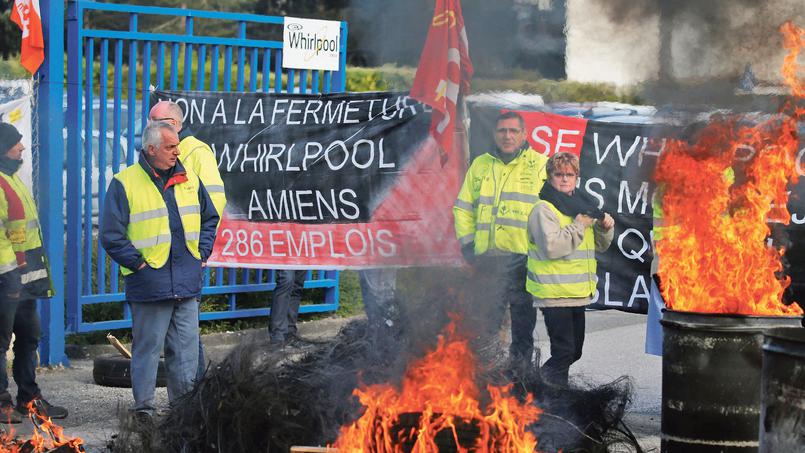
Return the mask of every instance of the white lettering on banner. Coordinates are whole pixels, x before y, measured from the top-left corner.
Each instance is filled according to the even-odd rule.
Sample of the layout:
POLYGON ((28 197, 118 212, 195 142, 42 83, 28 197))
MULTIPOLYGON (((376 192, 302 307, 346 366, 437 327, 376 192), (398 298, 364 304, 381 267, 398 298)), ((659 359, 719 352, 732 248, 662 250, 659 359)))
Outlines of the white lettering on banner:
POLYGON ((630 214, 634 214, 637 207, 638 203, 642 201, 640 212, 640 214, 645 214, 648 206, 648 194, 649 186, 648 182, 642 182, 638 191, 635 195, 634 201, 632 199, 628 180, 621 180, 618 202, 618 214, 624 213, 623 207, 624 195, 627 202, 627 209, 630 214))
MULTIPOLYGON (((381 99, 349 100, 292 99, 284 98, 274 99, 271 106, 270 125, 281 123, 288 125, 301 125, 312 124, 319 125, 356 124, 380 117, 384 120, 402 119, 406 116, 413 116, 431 110, 426 106, 414 101, 408 96, 398 96, 392 99, 386 98, 381 99)), ((256 99, 253 106, 249 105, 245 98, 193 99, 179 97, 175 99, 161 99, 175 102, 180 105, 185 113, 183 122, 194 125, 235 124, 239 125, 252 124, 268 125, 263 97, 256 99), (210 114, 206 106, 208 100, 215 103, 215 107, 210 114), (235 103, 231 107, 226 103, 235 103)), ((556 148, 567 147, 572 144, 562 142, 562 135, 578 135, 580 131, 570 130, 561 130, 556 148)))
MULTIPOLYGON (((538 134, 544 132, 548 139, 549 138, 553 137, 553 131, 549 126, 543 125, 534 128, 531 134, 532 140, 542 145, 543 149, 541 150, 535 150, 549 156, 551 154, 550 143, 538 134)), ((582 132, 578 130, 559 129, 557 135, 557 139, 552 153, 559 153, 564 147, 569 152, 577 148, 577 143, 565 142, 563 140, 566 135, 578 135, 582 132)))
POLYGON ((265 119, 264 115, 262 99, 258 99, 248 119, 248 123, 251 124, 256 120, 258 124, 265 123, 265 119))
POLYGON ((312 258, 328 256, 334 258, 371 256, 393 257, 397 255, 398 246, 391 231, 384 229, 374 230, 370 228, 364 231, 359 229, 352 228, 343 233, 343 237, 334 237, 339 232, 327 231, 300 231, 296 233, 285 230, 271 230, 265 235, 259 230, 236 229, 224 228, 219 232, 225 243, 221 252, 221 256, 260 257, 267 251, 273 257, 301 257, 312 258), (345 243, 347 253, 336 252, 336 243, 345 243))
POLYGON ((358 195, 353 189, 331 189, 323 191, 317 190, 280 190, 276 192, 266 188, 265 199, 261 198, 256 189, 251 191, 248 214, 248 220, 273 220, 277 221, 298 220, 323 220, 329 218, 337 220, 343 219, 354 220, 360 217, 360 209, 356 202, 358 195))
POLYGON ((348 166, 363 170, 375 165, 381 169, 389 169, 396 168, 396 162, 387 160, 383 137, 376 142, 368 139, 358 139, 350 146, 342 140, 336 140, 329 144, 326 149, 320 143, 312 142, 305 143, 301 167, 292 164, 293 160, 292 156, 298 143, 294 143, 289 146, 282 144, 249 143, 240 145, 232 151, 233 147, 228 144, 219 145, 215 143, 209 143, 216 156, 220 156, 219 161, 219 168, 225 162, 224 166, 228 172, 232 172, 239 158, 242 158, 238 170, 243 173, 262 173, 276 171, 308 171, 311 164, 321 161, 321 156, 331 171, 338 171, 348 166), (223 148, 219 153, 218 147, 223 148))
POLYGON ((245 120, 238 120, 240 109, 242 99, 237 99, 236 104, 234 116, 233 124, 240 125, 247 124, 245 120))
POLYGON ((357 118, 349 119, 349 115, 352 113, 359 112, 360 109, 352 107, 353 104, 363 102, 361 101, 356 101, 352 100, 347 102, 344 114, 344 124, 355 124, 361 121, 357 118))
POLYGON ((619 160, 620 167, 625 167, 630 157, 636 150, 642 139, 645 142, 647 138, 639 136, 635 136, 633 141, 625 155, 623 153, 621 143, 621 136, 616 134, 612 140, 605 149, 602 156, 599 144, 599 135, 596 131, 593 135, 593 140, 598 164, 600 165, 607 156, 612 148, 615 147, 619 160))
POLYGON ((303 124, 301 118, 297 120, 293 120, 294 115, 298 114, 301 116, 303 111, 302 107, 294 108, 295 104, 304 104, 305 100, 293 99, 290 102, 287 112, 286 120, 286 124, 291 125, 298 125, 303 124))
POLYGON ((303 123, 308 124, 319 124, 319 120, 317 115, 316 115, 323 105, 323 102, 319 100, 310 100, 305 107, 305 111, 303 123), (308 116, 313 116, 313 121, 309 123, 308 120, 308 116), (310 108, 315 104, 315 109, 310 108))
MULTIPOLYGON (((610 294, 610 273, 605 271, 604 284, 604 297, 603 305, 608 306, 621 307, 625 306, 631 308, 637 299, 644 299, 649 302, 650 294, 643 275, 637 275, 630 296, 629 301, 624 304, 624 301, 619 301, 612 298, 610 294)), ((600 296, 600 292, 597 290, 590 303, 595 304, 600 296)))
MULTIPOLYGON (((219 99, 216 105, 216 107, 211 119, 210 123, 211 125, 215 124, 216 118, 220 117, 222 124, 227 124, 224 103, 224 99, 219 99)), ((192 117, 190 123, 193 124, 192 117)), ((204 123, 201 120, 200 123, 204 123)))
POLYGON ((567 147, 569 151, 576 148, 576 144, 562 141, 565 135, 579 135, 581 131, 577 130, 572 130, 560 129, 557 136, 557 140, 555 148, 554 153, 558 153, 562 151, 562 147, 563 148, 567 147))
POLYGON ((221 253, 224 256, 237 256, 241 257, 250 256, 258 257, 262 256, 264 252, 263 243, 263 237, 261 232, 256 230, 249 232, 246 230, 240 229, 233 232, 231 229, 225 228, 220 232, 226 242, 221 253))
POLYGON ((649 248, 649 244, 643 235, 639 230, 633 228, 629 228, 619 235, 618 240, 618 246, 624 257, 633 260, 637 260, 644 264, 645 260, 643 256, 649 248), (626 251, 624 248, 624 239, 631 234, 635 234, 640 240, 642 244, 639 251, 632 250, 626 251))
POLYGON ((604 200, 602 194, 594 191, 591 186, 594 184, 599 185, 602 191, 606 189, 606 184, 601 178, 593 177, 585 182, 585 188, 586 192, 598 200, 598 209, 603 209, 604 205, 604 200))
POLYGON ((199 110, 198 103, 194 100, 191 101, 189 110, 185 110, 187 117, 189 114, 190 121, 186 119, 182 121, 185 122, 192 122, 192 119, 194 116, 200 119, 203 118, 207 99, 202 99, 201 106, 199 110))
POLYGON ((801 176, 805 176, 805 167, 803 166, 803 162, 805 159, 805 147, 803 147, 799 152, 797 155, 796 162, 796 169, 799 175, 801 176))
POLYGON ((648 146, 653 145, 656 141, 656 139, 650 140, 645 140, 638 157, 638 166, 642 166, 643 162, 644 156, 649 156, 657 158, 660 156, 665 149, 667 141, 668 140, 664 138, 660 139, 660 143, 659 149, 653 150, 654 146, 648 146))

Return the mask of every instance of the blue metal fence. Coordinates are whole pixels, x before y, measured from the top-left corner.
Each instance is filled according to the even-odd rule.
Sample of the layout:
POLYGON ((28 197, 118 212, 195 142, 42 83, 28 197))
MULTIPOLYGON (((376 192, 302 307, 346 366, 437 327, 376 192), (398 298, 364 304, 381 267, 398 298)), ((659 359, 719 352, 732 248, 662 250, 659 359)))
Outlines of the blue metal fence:
MULTIPOLYGON (((83 308, 92 304, 124 301, 118 266, 106 258, 97 236, 106 188, 112 175, 135 161, 135 142, 147 119, 150 86, 178 89, 191 90, 287 92, 313 93, 345 91, 347 24, 341 22, 341 63, 339 71, 282 70, 282 42, 251 39, 247 36, 247 25, 276 28, 281 32, 283 18, 256 15, 77 1, 69 1, 67 14, 68 42, 67 100, 65 120, 67 131, 66 183, 67 187, 65 280, 66 332, 71 333, 131 327, 130 314, 125 303, 122 319, 88 322, 83 319, 83 308), (138 21, 145 15, 182 18, 184 29, 182 34, 139 32, 138 21), (201 20, 214 20, 234 27, 234 37, 198 36, 193 30, 201 20), (87 17, 100 14, 127 17, 127 30, 111 30, 85 26, 87 17)), ((201 313, 201 320, 237 318, 268 315, 271 311, 265 307, 249 309, 237 308, 237 293, 270 291, 275 288, 274 270, 214 269, 206 271, 203 295, 227 294, 227 310, 201 313)), ((310 271, 304 288, 324 288, 324 299, 321 303, 301 306, 300 313, 330 311, 338 308, 338 271, 310 271)))

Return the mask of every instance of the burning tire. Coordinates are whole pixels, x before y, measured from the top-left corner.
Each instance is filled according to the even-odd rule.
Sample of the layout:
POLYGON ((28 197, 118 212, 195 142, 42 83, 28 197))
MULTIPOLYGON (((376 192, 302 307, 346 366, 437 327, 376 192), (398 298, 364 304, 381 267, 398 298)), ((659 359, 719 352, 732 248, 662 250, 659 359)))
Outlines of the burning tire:
MULTIPOLYGON (((103 386, 116 387, 131 387, 131 374, 130 370, 131 360, 116 354, 105 354, 95 358, 93 362, 93 376, 95 383, 103 386)), ((164 360, 160 359, 157 372, 156 387, 166 387, 166 373, 164 360)))

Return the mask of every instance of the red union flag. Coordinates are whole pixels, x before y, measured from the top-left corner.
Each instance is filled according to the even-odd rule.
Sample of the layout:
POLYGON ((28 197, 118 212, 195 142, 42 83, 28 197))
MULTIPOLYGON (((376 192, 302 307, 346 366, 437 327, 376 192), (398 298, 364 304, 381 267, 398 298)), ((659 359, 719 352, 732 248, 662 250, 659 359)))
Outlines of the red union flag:
POLYGON ((39 0, 15 0, 11 15, 11 20, 17 24, 22 31, 21 56, 21 63, 27 70, 34 74, 44 60, 44 45, 39 0))
POLYGON ((459 0, 437 0, 433 18, 423 50, 410 94, 412 98, 433 107, 431 134, 440 146, 443 161, 452 148, 455 126, 456 108, 459 92, 468 93, 473 69, 468 50, 468 42, 459 0))

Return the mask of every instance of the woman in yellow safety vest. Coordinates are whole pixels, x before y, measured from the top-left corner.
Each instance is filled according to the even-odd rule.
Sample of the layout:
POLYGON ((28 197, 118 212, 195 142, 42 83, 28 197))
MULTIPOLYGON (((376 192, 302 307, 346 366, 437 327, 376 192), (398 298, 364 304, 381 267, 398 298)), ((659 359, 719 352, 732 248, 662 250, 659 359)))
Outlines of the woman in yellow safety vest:
POLYGON ((614 236, 614 220, 610 215, 600 210, 592 197, 580 190, 576 190, 579 173, 579 161, 577 156, 564 152, 553 155, 547 162, 548 180, 540 192, 540 200, 530 213, 528 222, 529 242, 526 288, 532 296, 535 306, 541 308, 550 340, 551 356, 542 368, 543 379, 561 386, 567 386, 569 366, 581 357, 585 331, 585 306, 589 305, 596 288, 596 266, 595 251, 604 252, 609 246, 614 236))

